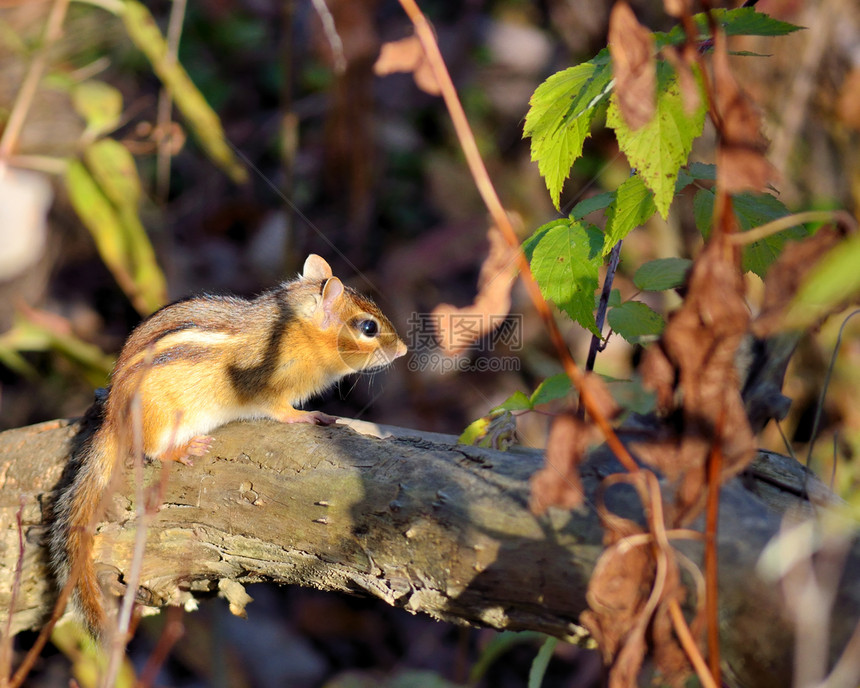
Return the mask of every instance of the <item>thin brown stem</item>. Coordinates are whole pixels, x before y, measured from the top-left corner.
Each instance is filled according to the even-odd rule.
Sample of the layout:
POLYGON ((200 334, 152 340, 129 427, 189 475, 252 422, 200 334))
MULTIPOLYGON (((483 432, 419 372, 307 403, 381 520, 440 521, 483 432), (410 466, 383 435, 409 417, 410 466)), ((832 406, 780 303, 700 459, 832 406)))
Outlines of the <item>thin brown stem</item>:
POLYGON ((724 423, 724 409, 721 409, 717 422, 711 451, 708 461, 708 470, 704 561, 706 588, 705 597, 705 607, 707 624, 708 652, 708 664, 715 683, 719 685, 721 681, 719 636, 718 599, 718 568, 717 535, 719 507, 720 479, 722 464, 721 441, 724 423))
POLYGON ((556 323, 554 317, 533 276, 519 240, 495 190, 482 159, 468 121, 440 52, 433 30, 414 0, 400 0, 401 5, 412 22, 429 64, 438 83, 469 168, 478 190, 496 225, 510 247, 516 251, 516 260, 520 275, 529 297, 545 326, 565 372, 580 392, 582 404, 600 429, 609 447, 628 471, 638 472, 638 466, 611 426, 609 420, 601 410, 596 399, 585 382, 585 375, 575 363, 556 323))

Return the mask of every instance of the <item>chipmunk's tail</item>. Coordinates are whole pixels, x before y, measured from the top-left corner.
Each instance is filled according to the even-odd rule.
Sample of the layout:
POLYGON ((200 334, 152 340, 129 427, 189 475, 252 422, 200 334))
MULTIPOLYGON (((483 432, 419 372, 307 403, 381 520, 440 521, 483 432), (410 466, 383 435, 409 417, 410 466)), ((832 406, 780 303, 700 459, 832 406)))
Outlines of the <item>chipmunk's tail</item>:
POLYGON ((82 617, 89 631, 95 636, 100 635, 105 626, 105 614, 102 593, 97 577, 93 560, 94 529, 97 521, 103 511, 103 502, 111 480, 116 452, 96 435, 93 440, 81 449, 78 457, 73 457, 74 474, 70 482, 60 490, 53 508, 53 519, 50 536, 51 563, 61 592, 72 578, 73 586, 72 601, 82 617))

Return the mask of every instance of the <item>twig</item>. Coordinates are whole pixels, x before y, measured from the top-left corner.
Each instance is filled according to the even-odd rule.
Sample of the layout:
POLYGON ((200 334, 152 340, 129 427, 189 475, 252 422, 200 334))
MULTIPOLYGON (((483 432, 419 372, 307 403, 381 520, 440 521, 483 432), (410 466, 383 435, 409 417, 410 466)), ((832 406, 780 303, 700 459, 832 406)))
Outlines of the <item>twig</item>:
POLYGON ((442 57, 432 29, 414 0, 400 0, 400 4, 413 23, 416 33, 435 78, 439 86, 475 184, 496 225, 511 248, 515 250, 518 270, 529 297, 545 325, 565 371, 580 393, 582 404, 600 429, 609 447, 628 471, 635 473, 639 468, 632 456, 619 439, 589 388, 585 385, 585 376, 574 361, 551 312, 531 272, 517 236, 494 188, 482 159, 464 111, 442 57))
POLYGON ((719 684, 715 683, 689 629, 677 599, 669 599, 668 608, 675 632, 681 644, 692 664, 704 688, 719 688, 719 684))
POLYGON ((825 211, 810 211, 789 215, 772 221, 748 231, 734 234, 730 239, 733 244, 743 246, 753 243, 790 228, 809 222, 829 222, 833 221, 852 231, 856 226, 856 222, 850 214, 843 210, 827 210, 825 211))
MULTIPOLYGON (((171 120, 173 100, 170 92, 166 87, 162 87, 159 94, 156 130, 159 134, 157 138, 156 185, 156 198, 162 204, 166 202, 169 194, 171 153, 172 148, 170 120, 171 120)), ((165 65, 169 66, 177 62, 178 48, 182 32, 186 6, 186 0, 173 0, 167 32, 167 52, 165 58, 165 65)))
POLYGON ((160 670, 167 658, 171 649, 175 644, 185 634, 185 628, 181 620, 183 613, 182 607, 170 606, 166 612, 167 620, 156 647, 152 652, 141 672, 140 677, 137 683, 137 688, 147 688, 154 683, 160 670))
POLYGON ((63 23, 70 0, 54 0, 46 24, 41 44, 33 58, 16 97, 13 107, 0 141, 0 174, 4 170, 10 156, 17 142, 47 63, 49 51, 52 46, 61 35, 63 23))
POLYGON ((708 460, 707 496, 706 509, 704 563, 706 585, 705 602, 707 626, 708 650, 708 664, 715 683, 719 685, 721 681, 719 635, 718 588, 718 568, 717 537, 720 489, 720 477, 722 466, 722 458, 721 445, 724 427, 725 410, 722 406, 716 423, 711 451, 708 460))
MULTIPOLYGON (((615 274, 620 260, 620 252, 623 241, 618 241, 612 248, 595 319, 598 332, 602 332, 615 274)), ((590 346, 585 367, 586 373, 593 370, 597 353, 605 349, 605 342, 596 335, 592 334, 590 346)))
POLYGON ((324 0, 312 0, 312 4, 320 19, 322 24, 324 34, 332 51, 335 73, 341 75, 345 73, 347 65, 343 44, 337 31, 333 17, 329 9, 324 0))

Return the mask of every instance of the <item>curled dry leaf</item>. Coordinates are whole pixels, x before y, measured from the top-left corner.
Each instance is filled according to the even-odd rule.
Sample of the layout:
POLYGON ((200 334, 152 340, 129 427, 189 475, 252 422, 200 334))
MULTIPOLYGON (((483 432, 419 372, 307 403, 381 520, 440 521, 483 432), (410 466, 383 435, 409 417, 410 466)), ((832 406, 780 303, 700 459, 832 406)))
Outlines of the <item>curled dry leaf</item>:
POLYGON ((586 392, 590 395, 595 404, 596 410, 609 420, 613 420, 619 414, 620 409, 604 380, 598 375, 592 372, 584 374, 582 380, 581 393, 586 392))
MULTIPOLYGON (((755 451, 754 438, 748 422, 740 392, 739 376, 735 366, 735 354, 749 324, 749 314, 744 300, 738 253, 728 240, 729 233, 724 229, 716 232, 693 264, 685 302, 670 318, 660 342, 647 351, 641 370, 646 386, 657 390, 660 412, 676 417, 676 434, 663 436, 653 441, 637 444, 635 448, 643 460, 656 467, 677 485, 673 525, 686 521, 696 513, 703 500, 706 462, 714 443, 718 441, 723 455, 723 478, 736 474, 753 458, 755 451)), ((732 214, 726 210, 723 222, 734 222, 732 214)))
POLYGON ((747 190, 764 191, 775 176, 775 171, 764 155, 768 142, 762 132, 762 119, 759 110, 739 87, 730 68, 725 33, 717 31, 714 40, 713 66, 714 88, 714 108, 718 116, 716 122, 720 135, 717 157, 717 184, 728 194, 747 190))
POLYGON ((647 649, 645 638, 647 619, 642 616, 652 588, 655 574, 655 563, 647 547, 639 546, 630 547, 623 540, 604 551, 599 558, 589 583, 586 598, 589 608, 580 615, 580 622, 594 638, 602 653, 604 662, 610 669, 610 686, 627 687, 637 685, 636 679, 647 649))
POLYGON ((639 23, 629 5, 622 0, 614 5, 610 15, 609 26, 609 46, 618 105, 624 120, 633 131, 653 120, 656 108, 656 62, 653 35, 639 23))
POLYGON ((760 313, 752 325, 752 331, 759 338, 769 337, 781 329, 785 313, 803 279, 822 257, 837 245, 845 237, 846 229, 842 227, 827 227, 821 229, 814 235, 802 241, 787 244, 778 258, 768 271, 764 283, 764 297, 760 313))
POLYGON ((510 311, 512 287, 517 274, 516 249, 512 249, 496 227, 491 227, 487 234, 491 249, 481 268, 478 284, 478 293, 473 304, 460 308, 447 304, 441 304, 434 309, 433 314, 437 330, 436 337, 441 348, 449 355, 458 353, 500 325, 510 311))
POLYGON ((440 95, 441 90, 418 38, 414 35, 403 39, 386 43, 382 45, 380 54, 374 66, 374 72, 378 77, 400 72, 411 72, 418 88, 431 95, 440 95))
POLYGON ((545 466, 532 477, 530 507, 533 513, 541 516, 551 505, 569 509, 577 508, 582 504, 584 492, 579 473, 579 465, 583 461, 589 442, 594 436, 590 425, 569 411, 558 416, 552 423, 545 452, 545 466))
MULTIPOLYGON (((673 635, 667 606, 672 599, 682 604, 686 598, 686 589, 682 585, 675 555, 663 538, 632 541, 630 537, 646 533, 637 523, 611 513, 600 497, 597 506, 605 531, 606 549, 595 567, 586 596, 590 609, 581 615, 580 622, 595 636, 609 670, 609 685, 621 688, 638 685, 637 679, 646 650, 652 649, 656 666, 670 686, 680 685, 689 674, 690 668, 683 650, 673 635)), ((630 484, 638 491, 649 522, 658 512, 652 502, 656 478, 650 471, 644 470, 634 474, 614 474, 603 481, 602 490, 618 483, 630 484)))

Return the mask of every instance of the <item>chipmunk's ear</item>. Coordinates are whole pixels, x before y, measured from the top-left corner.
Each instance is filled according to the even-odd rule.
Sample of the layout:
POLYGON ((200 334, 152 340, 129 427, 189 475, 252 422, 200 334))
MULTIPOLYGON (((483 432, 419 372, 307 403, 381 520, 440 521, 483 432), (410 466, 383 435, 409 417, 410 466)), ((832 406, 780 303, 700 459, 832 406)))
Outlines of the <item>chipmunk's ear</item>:
POLYGON ((303 269, 302 278, 308 280, 323 280, 332 277, 332 271, 328 263, 321 257, 315 254, 310 254, 305 261, 303 269))
POLYGON ((322 313, 321 328, 326 329, 330 324, 338 322, 338 315, 335 306, 336 302, 340 299, 344 292, 344 287, 340 279, 336 277, 331 277, 325 281, 323 288, 321 301, 318 309, 322 313))

